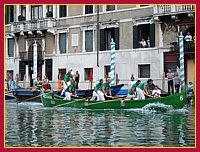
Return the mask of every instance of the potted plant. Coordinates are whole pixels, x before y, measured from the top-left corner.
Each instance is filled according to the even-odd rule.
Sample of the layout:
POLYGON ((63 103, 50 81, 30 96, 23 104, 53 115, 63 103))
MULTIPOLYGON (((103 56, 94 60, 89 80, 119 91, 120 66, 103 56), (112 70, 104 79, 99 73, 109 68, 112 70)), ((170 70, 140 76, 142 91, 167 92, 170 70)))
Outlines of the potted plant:
POLYGON ((18 21, 24 21, 25 19, 25 17, 23 15, 19 15, 18 17, 18 21))
POLYGON ((48 11, 46 14, 47 17, 53 17, 53 12, 52 11, 48 11))

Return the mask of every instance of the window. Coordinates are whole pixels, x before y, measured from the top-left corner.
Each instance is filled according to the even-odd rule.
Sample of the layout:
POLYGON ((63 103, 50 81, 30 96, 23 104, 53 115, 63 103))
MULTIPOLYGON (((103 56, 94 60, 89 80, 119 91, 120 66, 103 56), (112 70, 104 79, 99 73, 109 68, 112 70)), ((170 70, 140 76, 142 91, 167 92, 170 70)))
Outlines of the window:
POLYGON ((59 12, 60 16, 59 14, 60 18, 63 17, 67 17, 67 5, 60 5, 59 8, 59 12))
POLYGON ((21 15, 25 17, 26 19, 26 6, 25 5, 21 5, 21 15))
POLYGON ((100 51, 106 50, 110 50, 111 48, 111 44, 110 46, 111 40, 113 37, 113 41, 115 42, 115 50, 119 50, 119 28, 107 28, 105 29, 101 29, 100 32, 100 51))
POLYGON ((84 80, 90 80, 91 77, 93 77, 93 68, 84 68, 84 80))
POLYGON ((110 64, 109 66, 104 66, 104 78, 110 77, 109 76, 110 68, 110 64))
POLYGON ((63 54, 67 52, 67 33, 60 33, 59 36, 59 44, 60 54, 63 54))
POLYGON ((135 26, 133 28, 133 48, 138 48, 142 46, 137 42, 141 41, 142 37, 145 41, 149 38, 147 37, 150 37, 150 47, 155 47, 155 24, 145 24, 141 25, 135 26))
POLYGON ((66 69, 59 69, 59 73, 61 73, 61 79, 63 80, 66 73, 66 69))
POLYGON ((177 71, 177 67, 180 67, 180 62, 178 62, 177 55, 173 52, 165 52, 164 55, 164 66, 165 78, 168 71, 168 68, 171 68, 173 73, 175 73, 177 71))
POLYGON ((52 81, 52 59, 46 59, 46 63, 45 67, 46 65, 45 69, 45 73, 50 81, 51 79, 52 81))
POLYGON ((49 11, 53 12, 53 5, 47 5, 47 12, 51 12, 49 11))
POLYGON ((26 71, 26 67, 25 62, 21 62, 20 60, 19 65, 19 77, 22 82, 24 79, 24 78, 26 71))
POLYGON ((106 5, 106 11, 110 11, 115 10, 115 5, 106 5))
POLYGON ((138 78, 150 78, 150 64, 145 64, 147 65, 138 65, 138 78))
POLYGON ((33 5, 35 6, 31 6, 31 14, 32 12, 31 17, 33 19, 39 19, 43 18, 43 7, 40 5, 33 5))
POLYGON ((92 14, 93 12, 93 5, 85 5, 85 14, 92 14))
POLYGON ((14 57, 14 38, 9 38, 8 41, 8 57, 14 57))
POLYGON ((5 23, 8 24, 11 22, 14 22, 14 6, 12 5, 8 5, 10 6, 6 5, 6 6, 5 10, 6 8, 5 16, 5 23))
POLYGON ((87 30, 89 31, 85 31, 85 48, 86 52, 92 52, 93 50, 93 30, 87 30))

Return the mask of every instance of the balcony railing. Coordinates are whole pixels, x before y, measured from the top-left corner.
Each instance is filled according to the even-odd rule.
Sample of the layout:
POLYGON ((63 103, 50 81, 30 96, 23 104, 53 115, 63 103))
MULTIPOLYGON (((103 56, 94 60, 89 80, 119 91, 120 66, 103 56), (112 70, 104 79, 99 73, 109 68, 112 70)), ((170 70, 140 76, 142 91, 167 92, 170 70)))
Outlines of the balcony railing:
POLYGON ((10 28, 8 27, 7 26, 6 31, 15 32, 27 31, 40 30, 48 29, 55 26, 55 19, 49 18, 48 19, 36 20, 25 21, 15 22, 11 23, 11 27, 10 28))
MULTIPOLYGON (((195 43, 192 41, 188 41, 190 42, 184 42, 184 53, 187 54, 191 53, 195 53, 195 43)), ((179 53, 180 51, 179 43, 175 42, 171 44, 175 47, 172 47, 172 51, 176 51, 174 52, 179 53)))
MULTIPOLYGON (((26 52, 19 52, 20 58, 22 61, 33 61, 33 51, 30 51, 26 52)), ((37 60, 44 60, 44 51, 37 51, 37 60)))
POLYGON ((157 15, 167 14, 176 13, 181 12, 179 13, 184 12, 193 12, 195 10, 195 6, 193 5, 158 5, 154 7, 154 15, 158 14, 157 15))

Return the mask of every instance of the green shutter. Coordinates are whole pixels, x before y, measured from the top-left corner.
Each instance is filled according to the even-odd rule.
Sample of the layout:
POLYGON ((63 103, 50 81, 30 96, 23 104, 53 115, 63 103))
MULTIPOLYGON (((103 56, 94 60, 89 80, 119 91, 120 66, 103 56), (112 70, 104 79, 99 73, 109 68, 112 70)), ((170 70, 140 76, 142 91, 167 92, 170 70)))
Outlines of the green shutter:
POLYGON ((5 23, 8 24, 9 22, 9 6, 7 6, 5 7, 6 11, 5 18, 5 23))
POLYGON ((155 47, 155 24, 150 24, 150 45, 151 47, 155 47))
POLYGON ((106 31, 104 29, 100 29, 100 51, 106 50, 106 40, 105 33, 106 31))
POLYGON ((138 35, 138 26, 133 26, 133 48, 138 48, 138 40, 139 42, 138 35))
POLYGON ((115 28, 115 50, 119 50, 119 36, 120 38, 119 32, 119 28, 115 28))

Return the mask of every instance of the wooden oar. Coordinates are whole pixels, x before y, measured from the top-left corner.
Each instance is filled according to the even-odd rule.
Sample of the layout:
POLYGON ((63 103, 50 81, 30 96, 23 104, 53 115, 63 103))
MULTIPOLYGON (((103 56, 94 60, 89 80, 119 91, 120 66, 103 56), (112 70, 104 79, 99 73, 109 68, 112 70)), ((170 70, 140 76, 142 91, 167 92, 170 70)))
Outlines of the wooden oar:
POLYGON ((53 107, 56 108, 60 106, 67 105, 72 103, 81 101, 86 99, 87 98, 82 98, 82 99, 71 101, 73 102, 69 102, 62 104, 60 104, 56 106, 53 107))
POLYGON ((36 96, 26 99, 22 101, 18 101, 17 104, 22 102, 26 102, 26 101, 34 99, 39 97, 45 95, 52 93, 53 92, 49 92, 47 93, 46 93, 36 96))
POLYGON ((88 106, 98 104, 109 102, 115 101, 116 100, 120 100, 122 98, 118 98, 111 100, 107 100, 99 102, 92 103, 88 104, 88 106))

